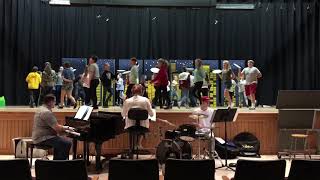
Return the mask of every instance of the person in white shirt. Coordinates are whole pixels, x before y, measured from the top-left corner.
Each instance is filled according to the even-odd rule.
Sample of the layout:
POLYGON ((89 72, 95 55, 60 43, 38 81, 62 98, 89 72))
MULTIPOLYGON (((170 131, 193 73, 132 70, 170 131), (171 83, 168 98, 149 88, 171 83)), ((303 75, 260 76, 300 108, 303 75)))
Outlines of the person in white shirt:
POLYGON ((117 76, 116 87, 116 105, 122 106, 123 95, 124 87, 124 82, 122 76, 122 75, 120 72, 117 76))
POLYGON ((201 114, 205 116, 207 118, 203 118, 199 119, 199 124, 197 124, 198 128, 198 132, 203 133, 207 136, 206 137, 210 139, 209 144, 209 151, 212 156, 215 150, 215 141, 213 133, 211 137, 211 130, 214 126, 214 123, 211 122, 215 112, 214 109, 210 108, 209 106, 210 102, 210 98, 207 96, 202 96, 201 98, 201 102, 202 102, 199 108, 196 108, 193 112, 193 114, 201 114))
MULTIPOLYGON (((149 116, 153 116, 154 115, 153 113, 151 104, 148 98, 142 96, 143 91, 143 87, 139 84, 135 85, 134 85, 131 91, 132 91, 133 96, 132 97, 125 100, 123 105, 122 114, 122 115, 125 119, 125 129, 135 125, 136 121, 128 118, 128 113, 131 108, 136 107, 140 108, 145 109, 148 111, 149 116)), ((144 120, 140 121, 140 126, 147 128, 149 128, 149 119, 144 120)), ((137 145, 140 149, 142 147, 141 144, 142 144, 143 136, 141 135, 139 135, 137 145)))
POLYGON ((255 97, 257 85, 258 81, 259 80, 257 79, 262 77, 262 75, 258 68, 254 67, 254 61, 252 60, 248 60, 248 67, 244 68, 241 73, 241 77, 242 75, 246 81, 245 89, 245 93, 248 98, 251 102, 251 107, 248 109, 253 110, 255 109, 256 101, 256 95, 255 97))

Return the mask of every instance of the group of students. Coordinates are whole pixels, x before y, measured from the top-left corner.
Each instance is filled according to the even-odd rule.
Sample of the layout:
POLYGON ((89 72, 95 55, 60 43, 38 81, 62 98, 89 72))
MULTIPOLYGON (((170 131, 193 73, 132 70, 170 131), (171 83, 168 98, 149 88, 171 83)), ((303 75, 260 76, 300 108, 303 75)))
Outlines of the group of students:
MULTIPOLYGON (((86 105, 92 105, 96 110, 98 107, 96 89, 101 80, 102 88, 102 100, 101 105, 107 109, 108 103, 114 94, 113 83, 115 83, 116 92, 115 97, 115 105, 122 105, 124 100, 133 96, 131 90, 134 85, 139 84, 144 88, 143 95, 148 98, 146 79, 139 79, 139 65, 134 57, 130 59, 130 70, 126 82, 128 87, 124 95, 124 81, 120 72, 115 75, 110 71, 110 65, 107 63, 104 64, 104 70, 101 75, 98 68, 96 56, 91 56, 83 74, 76 78, 73 70, 69 63, 65 63, 63 68, 62 66, 57 73, 51 68, 51 64, 47 61, 43 72, 39 72, 37 67, 34 67, 27 77, 28 86, 30 97, 30 108, 37 105, 36 101, 39 95, 40 88, 40 97, 55 92, 60 109, 64 107, 66 98, 70 100, 70 104, 76 109, 77 104, 73 94, 77 97, 81 97, 86 105)), ((187 109, 190 106, 195 107, 201 103, 201 96, 209 96, 210 84, 208 73, 204 70, 202 60, 197 58, 195 61, 195 69, 184 67, 181 73, 173 76, 173 79, 170 85, 168 70, 170 64, 166 59, 159 58, 156 67, 160 70, 152 75, 151 82, 156 90, 152 102, 153 107, 160 106, 160 108, 171 109, 174 104, 172 100, 176 101, 179 108, 184 105, 187 109), (178 89, 181 89, 181 99, 178 95, 178 89)), ((224 96, 229 107, 233 107, 232 99, 236 84, 238 86, 240 103, 246 106, 248 103, 247 98, 252 102, 250 109, 255 109, 256 104, 256 100, 255 96, 258 79, 262 76, 260 71, 254 66, 254 60, 248 60, 248 66, 241 71, 241 67, 239 67, 238 76, 235 75, 231 68, 229 61, 223 60, 223 68, 219 76, 222 82, 224 89, 224 96)))
MULTIPOLYGON (((104 107, 108 107, 108 102, 114 94, 112 89, 114 80, 116 79, 116 105, 122 105, 124 97, 124 81, 121 73, 118 73, 116 77, 110 70, 110 65, 107 63, 104 64, 104 70, 100 76, 99 68, 96 62, 99 59, 95 56, 90 56, 88 65, 85 68, 84 72, 77 77, 75 77, 74 70, 67 61, 60 67, 58 72, 55 72, 52 68, 50 63, 46 61, 43 73, 35 65, 27 76, 26 81, 28 85, 29 97, 29 104, 32 108, 41 104, 45 95, 50 94, 55 94, 59 108, 63 108, 69 99, 71 105, 75 108, 77 107, 76 99, 81 98, 84 100, 84 104, 88 105, 92 105, 94 109, 98 109, 98 103, 96 90, 101 80, 103 100, 100 104, 104 107), (76 98, 73 97, 74 94, 76 98)), ((138 76, 138 68, 135 74, 135 67, 132 67, 129 79, 128 80, 128 90, 134 84, 139 83, 138 76)), ((131 62, 137 62, 136 58, 131 58, 131 62)), ((127 97, 131 97, 130 93, 127 93, 127 97)))

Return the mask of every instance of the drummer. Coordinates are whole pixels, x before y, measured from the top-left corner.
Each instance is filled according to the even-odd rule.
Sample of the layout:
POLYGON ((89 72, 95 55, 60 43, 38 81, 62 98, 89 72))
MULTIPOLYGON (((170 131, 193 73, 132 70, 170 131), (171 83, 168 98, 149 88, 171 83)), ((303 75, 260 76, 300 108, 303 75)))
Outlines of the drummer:
POLYGON ((197 124, 198 128, 198 132, 203 133, 205 134, 207 138, 210 138, 209 145, 209 150, 210 154, 213 154, 214 152, 215 146, 215 142, 214 135, 211 136, 211 130, 214 126, 214 123, 211 123, 212 117, 214 114, 214 109, 210 108, 209 106, 210 102, 210 98, 207 96, 202 96, 201 98, 201 102, 202 102, 199 108, 196 108, 193 113, 194 114, 200 115, 204 115, 204 118, 200 118, 199 120, 199 124, 197 124))

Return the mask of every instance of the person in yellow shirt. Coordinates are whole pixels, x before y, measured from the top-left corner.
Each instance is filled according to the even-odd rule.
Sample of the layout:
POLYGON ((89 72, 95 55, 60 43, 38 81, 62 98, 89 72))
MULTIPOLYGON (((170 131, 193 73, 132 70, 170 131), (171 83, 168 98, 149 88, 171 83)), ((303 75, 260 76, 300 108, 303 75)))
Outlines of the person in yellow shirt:
POLYGON ((41 77, 39 73, 38 72, 38 68, 39 67, 35 66, 32 68, 32 72, 30 72, 26 78, 26 82, 28 83, 28 88, 30 100, 29 104, 32 109, 35 105, 36 107, 36 103, 39 96, 39 88, 41 81, 41 77))

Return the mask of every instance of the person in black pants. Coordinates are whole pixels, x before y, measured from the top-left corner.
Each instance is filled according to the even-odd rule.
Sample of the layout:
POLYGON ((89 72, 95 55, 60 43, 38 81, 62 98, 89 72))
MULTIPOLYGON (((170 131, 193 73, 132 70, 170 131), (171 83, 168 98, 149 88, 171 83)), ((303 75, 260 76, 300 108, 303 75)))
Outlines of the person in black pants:
POLYGON ((111 97, 113 96, 112 81, 115 77, 113 73, 111 72, 110 71, 110 65, 107 63, 105 63, 104 66, 104 71, 101 76, 100 78, 103 88, 103 107, 108 108, 108 103, 111 97), (108 95, 107 97, 107 93, 108 91, 108 95))
POLYGON ((96 89, 99 84, 99 80, 100 76, 98 65, 96 64, 98 57, 96 56, 91 56, 89 59, 89 65, 88 69, 90 81, 90 98, 92 101, 92 105, 94 109, 98 109, 97 98, 96 89))
POLYGON ((133 56, 130 60, 130 63, 131 67, 129 75, 129 79, 127 79, 127 84, 128 84, 126 92, 126 97, 127 99, 133 96, 132 95, 131 89, 132 89, 134 85, 139 84, 139 70, 137 62, 137 59, 134 57, 133 56))
POLYGON ((205 72, 202 66, 202 60, 200 59, 196 59, 195 62, 195 70, 193 71, 194 79, 194 89, 192 91, 193 96, 197 98, 201 105, 201 94, 203 83, 203 81, 205 77, 205 72))

